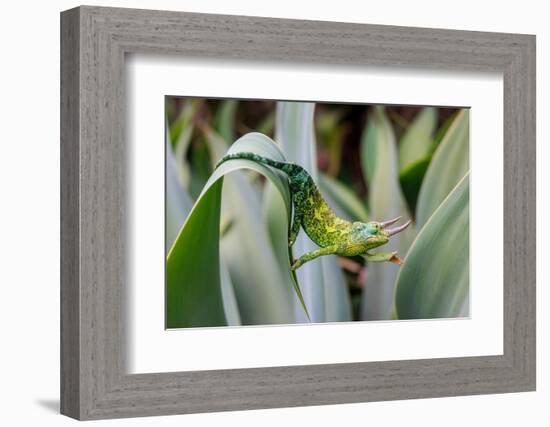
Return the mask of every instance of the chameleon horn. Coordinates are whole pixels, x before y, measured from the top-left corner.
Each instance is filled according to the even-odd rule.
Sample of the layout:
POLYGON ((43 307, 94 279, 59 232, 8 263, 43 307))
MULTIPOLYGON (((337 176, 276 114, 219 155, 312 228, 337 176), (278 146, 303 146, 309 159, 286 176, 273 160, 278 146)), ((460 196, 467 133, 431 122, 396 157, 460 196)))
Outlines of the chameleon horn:
POLYGON ((403 217, 401 216, 398 217, 384 222, 381 222, 380 224, 381 228, 386 228, 386 227, 395 223, 401 219, 403 217))
POLYGON ((392 228, 387 230, 388 235, 391 236, 396 234, 402 231, 406 228, 408 227, 411 222, 411 219, 404 224, 400 226, 392 228))

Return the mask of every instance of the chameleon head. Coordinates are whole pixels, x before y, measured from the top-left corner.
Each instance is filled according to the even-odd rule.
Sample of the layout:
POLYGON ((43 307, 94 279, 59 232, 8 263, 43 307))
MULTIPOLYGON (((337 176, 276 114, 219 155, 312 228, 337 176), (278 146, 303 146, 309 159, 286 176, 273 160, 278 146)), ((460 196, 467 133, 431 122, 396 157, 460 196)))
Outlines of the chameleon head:
POLYGON ((367 223, 355 222, 354 227, 357 231, 361 240, 365 240, 369 249, 375 248, 386 244, 390 239, 390 237, 402 231, 409 226, 411 222, 409 219, 405 224, 391 228, 387 228, 402 219, 398 217, 391 220, 380 222, 372 221, 367 223))

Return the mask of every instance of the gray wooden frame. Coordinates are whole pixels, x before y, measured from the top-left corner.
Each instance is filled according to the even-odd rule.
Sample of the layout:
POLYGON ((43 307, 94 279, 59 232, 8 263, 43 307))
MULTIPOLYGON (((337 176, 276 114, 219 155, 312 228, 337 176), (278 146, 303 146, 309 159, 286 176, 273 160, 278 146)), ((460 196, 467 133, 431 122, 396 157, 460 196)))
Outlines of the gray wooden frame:
POLYGON ((85 6, 61 13, 61 412, 78 420, 327 404, 535 390, 535 36, 523 35, 217 15, 90 7, 85 6), (126 247, 126 148, 124 136, 125 102, 124 63, 126 53, 143 53, 296 62, 306 64, 383 65, 456 70, 485 70, 504 73, 504 355, 494 356, 225 370, 127 375, 125 368, 125 287, 127 274, 126 247))

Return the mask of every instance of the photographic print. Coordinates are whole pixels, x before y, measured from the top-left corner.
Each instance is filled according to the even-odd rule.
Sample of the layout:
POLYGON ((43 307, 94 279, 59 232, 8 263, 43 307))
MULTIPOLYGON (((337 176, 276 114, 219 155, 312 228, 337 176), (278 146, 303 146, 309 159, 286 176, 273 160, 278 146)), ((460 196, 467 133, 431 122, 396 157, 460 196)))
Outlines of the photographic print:
POLYGON ((165 232, 166 252, 165 315, 167 329, 207 327, 305 324, 309 323, 452 318, 469 317, 469 112, 468 108, 235 99, 213 99, 167 96, 165 106, 166 128, 165 232))

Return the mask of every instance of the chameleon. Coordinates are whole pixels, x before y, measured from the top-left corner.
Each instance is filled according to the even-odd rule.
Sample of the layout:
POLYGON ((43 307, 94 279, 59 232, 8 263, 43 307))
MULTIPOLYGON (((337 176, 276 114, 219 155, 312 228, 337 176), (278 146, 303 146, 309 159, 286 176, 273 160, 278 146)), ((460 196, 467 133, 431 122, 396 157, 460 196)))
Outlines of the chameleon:
POLYGON ((370 253, 371 250, 387 243, 391 237, 408 227, 410 220, 404 224, 393 228, 386 228, 400 221, 401 217, 382 222, 373 221, 365 222, 356 221, 352 222, 337 216, 322 196, 318 187, 309 173, 302 167, 296 163, 278 161, 250 152, 241 152, 226 155, 217 163, 216 167, 229 160, 238 159, 250 160, 273 168, 283 172, 288 179, 293 208, 293 219, 290 227, 288 243, 290 247, 294 244, 301 228, 314 243, 321 248, 302 255, 292 263, 291 269, 296 270, 304 264, 321 256, 332 254, 343 256, 355 256, 360 255, 373 262, 389 261, 398 264, 402 264, 396 252, 388 252, 370 253))

